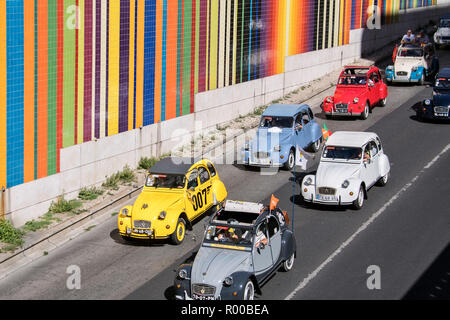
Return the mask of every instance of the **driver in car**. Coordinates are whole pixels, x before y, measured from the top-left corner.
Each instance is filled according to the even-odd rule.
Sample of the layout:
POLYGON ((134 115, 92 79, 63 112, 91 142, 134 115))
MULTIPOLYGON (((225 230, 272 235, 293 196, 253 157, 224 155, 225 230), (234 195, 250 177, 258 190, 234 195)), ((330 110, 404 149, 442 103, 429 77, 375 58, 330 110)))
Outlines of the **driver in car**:
POLYGON ((255 247, 258 248, 263 244, 264 246, 268 244, 268 240, 266 236, 262 230, 260 228, 257 232, 255 239, 255 247))

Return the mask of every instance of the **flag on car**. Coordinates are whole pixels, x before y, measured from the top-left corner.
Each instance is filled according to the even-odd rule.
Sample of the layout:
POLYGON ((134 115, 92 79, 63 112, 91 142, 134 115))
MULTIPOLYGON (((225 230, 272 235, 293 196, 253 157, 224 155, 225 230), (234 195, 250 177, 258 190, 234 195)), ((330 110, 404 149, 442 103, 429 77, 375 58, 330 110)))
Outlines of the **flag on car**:
POLYGON ((271 211, 275 210, 278 204, 279 200, 280 199, 277 199, 272 193, 270 204, 270 211, 271 211))
POLYGON ((322 132, 323 138, 324 140, 328 140, 328 139, 331 135, 332 134, 330 130, 327 127, 325 123, 324 122, 322 132))
POLYGON ((297 146, 296 148, 297 152, 296 157, 296 166, 299 166, 301 169, 306 171, 307 169, 307 165, 308 161, 314 157, 314 155, 305 151, 301 147, 297 146))

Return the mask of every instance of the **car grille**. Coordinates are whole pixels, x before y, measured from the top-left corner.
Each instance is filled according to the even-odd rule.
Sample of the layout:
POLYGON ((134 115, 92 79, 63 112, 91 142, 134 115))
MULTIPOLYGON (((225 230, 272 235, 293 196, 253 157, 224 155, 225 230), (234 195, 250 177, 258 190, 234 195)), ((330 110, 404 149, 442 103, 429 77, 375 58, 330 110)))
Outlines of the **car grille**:
POLYGON ((149 229, 151 228, 151 223, 150 221, 142 220, 135 220, 133 224, 134 226, 134 228, 149 229))
POLYGON ((399 76, 407 76, 408 74, 408 72, 404 71, 400 71, 396 73, 398 77, 399 76))
POLYGON ((202 284, 193 284, 192 286, 192 290, 194 294, 201 295, 214 295, 216 290, 217 289, 213 286, 206 285, 202 284))
POLYGON ((320 187, 319 189, 319 193, 325 195, 335 195, 336 193, 336 189, 334 188, 324 187, 320 187))
POLYGON ((444 36, 440 39, 445 40, 450 40, 450 36, 444 36))
POLYGON ((269 157, 269 153, 265 152, 257 152, 254 154, 255 158, 262 159, 270 158, 269 157))
POLYGON ((435 112, 438 113, 448 113, 449 111, 449 107, 447 106, 443 107, 445 106, 436 106, 434 109, 435 112))
POLYGON ((344 103, 339 103, 335 105, 336 110, 337 109, 341 109, 348 110, 348 104, 344 103))

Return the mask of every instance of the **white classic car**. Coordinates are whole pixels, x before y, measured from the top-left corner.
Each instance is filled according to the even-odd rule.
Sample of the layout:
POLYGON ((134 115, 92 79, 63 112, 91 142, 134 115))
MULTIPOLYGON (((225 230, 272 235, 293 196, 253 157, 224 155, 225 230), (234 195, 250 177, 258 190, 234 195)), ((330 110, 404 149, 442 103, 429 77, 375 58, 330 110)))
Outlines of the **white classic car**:
POLYGON ((440 47, 438 46, 450 44, 450 14, 446 14, 440 18, 439 25, 436 30, 434 37, 435 46, 438 48, 440 47))
POLYGON ((397 82, 414 82, 423 85, 428 74, 428 70, 429 68, 424 47, 408 44, 398 47, 395 57, 394 65, 390 65, 385 69, 386 80, 388 83, 397 82))
POLYGON ((389 177, 390 167, 389 159, 385 154, 379 137, 375 133, 359 132, 347 132, 341 131, 333 134, 326 143, 316 175, 309 175, 305 176, 302 182, 301 187, 302 196, 306 202, 318 203, 329 205, 353 205, 355 209, 361 209, 367 196, 367 192, 376 182, 383 187, 387 182, 389 177))

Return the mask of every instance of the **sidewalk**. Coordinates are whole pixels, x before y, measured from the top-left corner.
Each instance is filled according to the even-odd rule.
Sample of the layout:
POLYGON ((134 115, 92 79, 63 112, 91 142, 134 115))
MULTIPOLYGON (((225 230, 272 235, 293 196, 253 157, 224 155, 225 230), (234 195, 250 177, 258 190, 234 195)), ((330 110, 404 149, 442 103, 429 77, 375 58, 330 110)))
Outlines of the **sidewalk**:
MULTIPOLYGON (((111 213, 117 213, 124 205, 133 203, 141 191, 145 176, 145 171, 135 171, 138 180, 130 186, 123 186, 114 194, 102 197, 98 200, 86 205, 87 211, 75 216, 67 217, 58 223, 54 223, 46 229, 27 234, 24 245, 14 252, 0 253, 0 280, 21 267, 49 253, 74 238, 87 231, 92 227, 111 217, 111 213)), ((206 157, 218 164, 230 162, 223 159, 240 160, 240 151, 247 138, 251 138, 255 133, 260 119, 260 115, 267 106, 261 106, 252 114, 236 119, 227 127, 200 133, 198 138, 182 150, 174 150, 172 154, 176 156, 182 154, 186 155, 188 149, 188 154, 197 157, 206 157)), ((340 69, 331 72, 327 75, 306 85, 278 100, 272 103, 305 103, 309 104, 315 114, 321 112, 320 104, 326 94, 333 94, 340 69)), ((378 52, 373 56, 355 61, 354 65, 372 65, 391 56, 393 46, 388 46, 378 52)))

